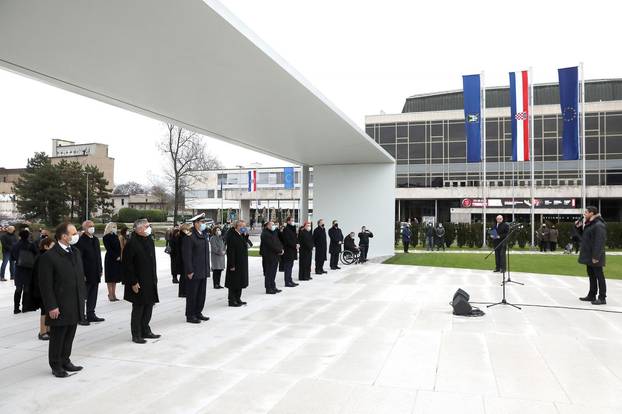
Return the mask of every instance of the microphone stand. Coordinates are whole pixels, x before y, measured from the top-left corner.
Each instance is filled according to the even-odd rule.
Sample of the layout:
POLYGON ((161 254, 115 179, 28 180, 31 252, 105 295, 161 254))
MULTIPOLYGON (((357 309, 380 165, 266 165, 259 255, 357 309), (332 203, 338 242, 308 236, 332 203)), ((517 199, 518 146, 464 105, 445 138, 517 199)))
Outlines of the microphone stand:
MULTIPOLYGON (((506 284, 510 282, 518 284, 523 285, 523 283, 515 282, 510 279, 509 254, 509 249, 506 249, 507 259, 506 268, 502 274, 502 297, 501 301, 487 306, 487 308, 502 304, 511 306, 520 310, 521 308, 518 306, 508 302, 506 298, 506 284), (506 281, 505 274, 507 270, 508 275, 508 279, 506 281)), ((520 226, 511 226, 508 234, 503 241, 502 241, 487 255, 485 259, 487 259, 494 253, 503 246, 507 246, 508 242, 512 236, 520 226)))

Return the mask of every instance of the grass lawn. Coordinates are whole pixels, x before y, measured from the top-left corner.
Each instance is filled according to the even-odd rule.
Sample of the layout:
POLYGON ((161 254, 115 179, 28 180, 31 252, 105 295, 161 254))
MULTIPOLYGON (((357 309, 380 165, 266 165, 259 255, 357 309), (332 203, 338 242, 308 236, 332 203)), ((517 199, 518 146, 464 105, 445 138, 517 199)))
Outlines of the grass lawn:
MULTIPOLYGON (((476 253, 434 253, 422 254, 412 253, 406 254, 400 253, 386 260, 384 264, 410 265, 489 270, 494 270, 494 257, 492 256, 484 261, 485 255, 476 253)), ((576 255, 512 255, 510 262, 512 271, 519 272, 579 276, 586 276, 585 266, 578 264, 576 255)), ((605 271, 606 279, 622 279, 622 256, 608 256, 605 271)))

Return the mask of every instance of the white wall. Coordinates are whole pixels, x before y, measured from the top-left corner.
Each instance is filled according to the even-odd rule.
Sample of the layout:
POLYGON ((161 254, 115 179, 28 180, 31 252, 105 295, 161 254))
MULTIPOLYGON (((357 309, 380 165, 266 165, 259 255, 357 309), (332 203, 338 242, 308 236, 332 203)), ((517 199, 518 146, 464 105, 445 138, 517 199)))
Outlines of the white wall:
POLYGON ((337 219, 345 237, 349 231, 360 232, 361 226, 365 225, 375 236, 370 242, 369 258, 394 254, 395 187, 395 164, 356 164, 352 165, 314 165, 314 226, 319 218, 324 219, 328 230, 333 219, 337 219))

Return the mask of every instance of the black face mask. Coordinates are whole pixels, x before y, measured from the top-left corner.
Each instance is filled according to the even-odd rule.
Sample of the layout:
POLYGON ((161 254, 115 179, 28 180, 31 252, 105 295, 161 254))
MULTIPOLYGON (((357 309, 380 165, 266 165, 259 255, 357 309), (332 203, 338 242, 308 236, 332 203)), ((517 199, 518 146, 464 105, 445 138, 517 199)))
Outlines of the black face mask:
POLYGON ((323 222, 320 226, 322 228, 324 228, 325 227, 323 222))
POLYGON ((338 228, 338 223, 335 223, 334 226, 336 228, 338 228))

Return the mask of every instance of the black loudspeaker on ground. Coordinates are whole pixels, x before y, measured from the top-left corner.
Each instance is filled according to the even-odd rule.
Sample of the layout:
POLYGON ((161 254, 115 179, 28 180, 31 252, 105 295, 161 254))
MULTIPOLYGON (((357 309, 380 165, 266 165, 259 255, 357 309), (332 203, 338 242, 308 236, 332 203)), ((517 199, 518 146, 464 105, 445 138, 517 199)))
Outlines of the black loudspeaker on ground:
POLYGON ((472 307, 469 302, 470 297, 468 293, 462 289, 458 289, 454 295, 451 304, 453 308, 453 314, 461 316, 468 316, 472 314, 472 307))

